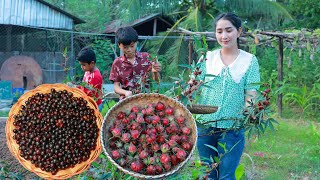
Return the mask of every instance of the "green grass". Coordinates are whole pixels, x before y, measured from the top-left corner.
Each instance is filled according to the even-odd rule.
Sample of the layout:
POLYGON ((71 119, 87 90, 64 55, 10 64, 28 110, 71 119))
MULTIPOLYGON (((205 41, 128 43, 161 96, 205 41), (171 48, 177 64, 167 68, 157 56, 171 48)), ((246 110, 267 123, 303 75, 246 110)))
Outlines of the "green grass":
POLYGON ((254 179, 268 179, 272 180, 293 179, 320 179, 320 127, 319 123, 302 121, 287 120, 281 119, 280 123, 275 132, 268 131, 259 138, 255 137, 247 141, 245 152, 247 154, 253 159, 254 169, 252 169, 252 163, 247 156, 243 156, 242 163, 245 163, 247 178, 250 177, 254 179))

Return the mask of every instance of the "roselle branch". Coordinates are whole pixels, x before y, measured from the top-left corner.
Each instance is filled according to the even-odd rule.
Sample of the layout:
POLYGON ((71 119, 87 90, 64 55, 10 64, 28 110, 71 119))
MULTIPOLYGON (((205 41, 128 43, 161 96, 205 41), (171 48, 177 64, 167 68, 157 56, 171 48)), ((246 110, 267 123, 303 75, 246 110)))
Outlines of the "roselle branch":
POLYGON ((203 81, 202 80, 198 81, 194 79, 191 79, 188 83, 189 86, 180 94, 191 98, 190 95, 194 94, 192 93, 198 90, 199 88, 203 83, 203 81))

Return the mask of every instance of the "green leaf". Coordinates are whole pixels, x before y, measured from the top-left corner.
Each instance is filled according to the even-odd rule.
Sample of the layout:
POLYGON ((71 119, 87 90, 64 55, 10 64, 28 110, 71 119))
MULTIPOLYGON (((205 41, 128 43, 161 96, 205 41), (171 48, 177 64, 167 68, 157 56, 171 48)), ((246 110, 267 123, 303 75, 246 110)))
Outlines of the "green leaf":
POLYGON ((99 158, 105 159, 107 156, 103 153, 102 152, 99 156, 99 158))
POLYGON ((200 160, 196 160, 195 163, 195 167, 201 167, 201 161, 200 160))
POLYGON ((160 85, 160 87, 171 87, 175 84, 173 83, 171 83, 167 82, 165 83, 161 82, 160 85))
POLYGON ((178 79, 180 78, 170 76, 169 78, 173 79, 174 80, 180 81, 182 79, 178 79))
POLYGON ((278 121, 277 121, 274 119, 272 118, 268 118, 270 119, 266 119, 273 123, 279 124, 278 121))
POLYGON ((217 152, 218 152, 218 149, 208 144, 203 144, 206 146, 212 149, 217 152))
POLYGON ((266 121, 268 122, 268 126, 273 132, 275 130, 273 124, 272 125, 271 121, 266 121))
POLYGON ((208 77, 216 77, 216 75, 210 74, 206 74, 203 76, 208 77))
POLYGON ((263 133, 264 133, 264 129, 265 130, 263 126, 261 125, 263 124, 260 124, 257 126, 259 130, 263 133))
POLYGON ((239 165, 236 170, 235 172, 236 180, 240 180, 244 173, 245 167, 244 169, 244 164, 239 164, 239 165))
POLYGON ((92 166, 96 167, 97 168, 101 167, 100 166, 97 162, 92 162, 92 166))
POLYGON ((205 62, 203 61, 198 63, 197 63, 195 67, 201 67, 203 65, 201 64, 205 62))
POLYGON ((197 53, 206 52, 206 48, 200 48, 196 50, 197 53))
POLYGON ((187 68, 192 69, 192 66, 191 66, 187 64, 179 64, 178 66, 187 68))
POLYGON ((67 57, 68 49, 68 47, 66 47, 64 48, 63 57, 66 58, 67 57))
POLYGON ((228 151, 226 147, 226 143, 222 144, 223 143, 218 142, 218 145, 225 150, 224 151, 224 152, 228 152, 228 151))
POLYGON ((201 48, 202 48, 202 45, 199 39, 194 35, 192 35, 195 43, 195 47, 196 49, 201 48))
POLYGON ((214 160, 216 163, 220 163, 220 159, 216 156, 214 156, 214 160))
POLYGON ((200 171, 196 169, 193 169, 192 172, 192 177, 193 179, 197 179, 199 177, 200 173, 200 171))
POLYGON ((200 85, 207 88, 213 88, 211 86, 204 84, 200 85))
POLYGON ((210 159, 209 157, 210 161, 210 162, 214 162, 214 160, 210 154, 210 159))
POLYGON ((89 178, 86 176, 82 176, 81 175, 80 180, 87 180, 89 178))
POLYGON ((181 94, 180 102, 185 106, 187 106, 192 104, 188 97, 186 96, 182 96, 181 94))
POLYGON ((204 35, 202 35, 202 40, 206 50, 208 49, 208 45, 206 40, 206 36, 204 35))
MULTIPOLYGON (((109 173, 103 173, 100 177, 99 179, 109 179, 111 176, 111 172, 107 172, 109 173)), ((126 177, 126 179, 127 179, 127 178, 126 177)))

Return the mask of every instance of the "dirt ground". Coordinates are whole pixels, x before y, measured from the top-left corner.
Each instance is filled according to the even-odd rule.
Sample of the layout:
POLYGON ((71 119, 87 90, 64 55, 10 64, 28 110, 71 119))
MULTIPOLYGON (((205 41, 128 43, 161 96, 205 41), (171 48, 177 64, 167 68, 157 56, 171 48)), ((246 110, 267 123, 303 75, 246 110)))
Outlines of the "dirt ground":
POLYGON ((36 175, 28 171, 21 165, 20 164, 18 160, 16 160, 10 152, 7 146, 6 139, 5 131, 6 119, 2 119, 4 118, 0 119, 0 163, 0 169, 2 165, 1 165, 3 161, 7 164, 9 165, 9 171, 12 172, 17 173, 21 173, 24 177, 24 179, 33 179, 39 177, 36 175))

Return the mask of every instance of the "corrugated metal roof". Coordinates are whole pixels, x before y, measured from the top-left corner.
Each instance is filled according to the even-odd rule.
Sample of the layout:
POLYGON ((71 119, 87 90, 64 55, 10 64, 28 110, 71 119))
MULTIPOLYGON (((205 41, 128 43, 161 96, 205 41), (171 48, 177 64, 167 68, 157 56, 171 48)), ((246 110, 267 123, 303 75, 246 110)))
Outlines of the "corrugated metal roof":
POLYGON ((66 29, 70 30, 73 29, 73 24, 83 23, 84 21, 56 7, 42 0, 0 0, 0 24, 7 24, 23 26, 28 26, 49 28, 62 29, 66 29))

